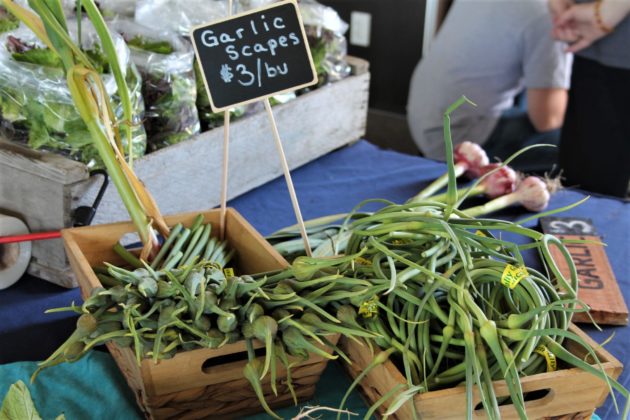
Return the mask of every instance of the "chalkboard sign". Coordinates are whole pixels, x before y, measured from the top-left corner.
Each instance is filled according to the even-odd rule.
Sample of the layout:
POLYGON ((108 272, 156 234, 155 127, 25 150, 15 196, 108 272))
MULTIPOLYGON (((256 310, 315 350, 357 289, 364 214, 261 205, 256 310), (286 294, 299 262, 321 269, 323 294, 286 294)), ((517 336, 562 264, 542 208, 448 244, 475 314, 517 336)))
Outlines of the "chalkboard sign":
POLYGON ((317 82, 317 78, 298 7, 294 0, 287 0, 270 6, 243 13, 224 20, 196 27, 191 33, 196 55, 202 69, 212 108, 216 112, 283 92, 308 86, 317 82))
POLYGON ((540 219, 540 223, 544 232, 555 235, 597 235, 597 233, 591 219, 587 218, 571 217, 544 217, 540 219))

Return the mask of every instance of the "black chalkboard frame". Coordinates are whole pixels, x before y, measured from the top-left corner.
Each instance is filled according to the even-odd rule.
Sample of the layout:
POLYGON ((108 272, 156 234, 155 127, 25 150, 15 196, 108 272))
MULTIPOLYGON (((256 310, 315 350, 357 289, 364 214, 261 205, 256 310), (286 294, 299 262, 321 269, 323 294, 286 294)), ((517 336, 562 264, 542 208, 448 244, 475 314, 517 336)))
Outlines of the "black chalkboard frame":
MULTIPOLYGON (((285 89, 263 95, 223 107, 217 107, 213 101, 213 97, 207 82, 203 69, 200 73, 202 77, 206 91, 209 97, 210 104, 213 112, 219 112, 226 111, 232 108, 260 101, 271 97, 277 95, 290 92, 314 85, 318 82, 317 74, 310 49, 299 7, 296 0, 284 0, 265 6, 250 10, 221 19, 195 26, 190 31, 190 39, 194 41, 193 33, 197 30, 206 26, 223 22, 253 14, 259 13, 266 10, 290 4, 295 8, 303 41, 313 77, 311 81, 285 89)), ((192 42, 193 47, 197 63, 201 66, 201 59, 196 43, 192 42)))

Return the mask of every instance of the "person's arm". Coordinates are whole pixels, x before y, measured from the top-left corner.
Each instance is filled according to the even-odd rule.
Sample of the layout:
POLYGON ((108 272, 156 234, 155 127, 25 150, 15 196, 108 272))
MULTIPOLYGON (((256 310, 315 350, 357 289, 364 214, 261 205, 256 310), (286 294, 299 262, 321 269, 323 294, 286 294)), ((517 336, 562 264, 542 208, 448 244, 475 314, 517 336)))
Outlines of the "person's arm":
POLYGON ((567 90, 562 88, 549 88, 545 89, 533 88, 529 88, 527 91, 528 116, 533 125, 538 132, 543 132, 553 130, 561 127, 564 119, 568 98, 567 90))
POLYGON ((528 116, 535 129, 539 132, 549 131, 561 127, 568 101, 568 96, 567 92, 570 85, 570 76, 572 60, 572 55, 564 53, 564 43, 553 40, 549 34, 552 29, 552 18, 543 11, 538 10, 538 14, 532 17, 530 22, 523 31, 522 58, 523 83, 527 90, 528 116))

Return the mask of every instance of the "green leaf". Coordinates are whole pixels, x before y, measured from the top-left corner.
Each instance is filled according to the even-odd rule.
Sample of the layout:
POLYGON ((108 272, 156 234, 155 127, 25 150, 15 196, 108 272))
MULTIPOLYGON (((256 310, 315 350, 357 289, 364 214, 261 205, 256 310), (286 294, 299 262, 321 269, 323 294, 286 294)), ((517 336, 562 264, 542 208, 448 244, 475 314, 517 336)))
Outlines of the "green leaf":
POLYGON ((41 418, 35 407, 28 389, 26 385, 21 380, 11 385, 0 410, 0 418, 8 420, 41 420, 41 418))

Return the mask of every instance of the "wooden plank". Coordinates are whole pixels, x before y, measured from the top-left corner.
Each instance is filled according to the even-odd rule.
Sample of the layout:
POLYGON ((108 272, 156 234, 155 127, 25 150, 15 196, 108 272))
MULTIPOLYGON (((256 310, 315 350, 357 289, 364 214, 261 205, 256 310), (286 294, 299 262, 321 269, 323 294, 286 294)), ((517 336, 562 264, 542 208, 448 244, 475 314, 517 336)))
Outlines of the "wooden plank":
MULTIPOLYGON (((588 373, 576 368, 570 368, 548 373, 543 373, 521 378, 521 382, 524 392, 543 390, 551 391, 540 399, 525 402, 528 416, 533 419, 562 416, 574 413, 590 412, 603 403, 608 393, 608 389, 605 382, 588 373)), ((466 413, 465 408, 466 394, 464 386, 415 395, 414 400, 415 410, 422 419, 456 419, 465 418, 466 413)), ((375 402, 396 385, 406 383, 405 378, 390 360, 370 371, 359 385, 371 404, 375 402)), ((365 368, 373 358, 366 346, 360 347, 353 341, 342 339, 341 345, 354 364, 345 366, 353 378, 365 368)), ((599 346, 573 324, 569 329, 578 335, 595 349, 605 371, 615 379, 621 374, 622 364, 609 353, 599 346)), ((395 413, 393 418, 402 419, 412 418, 412 404, 406 404, 395 413)), ((500 406, 501 418, 506 419, 518 419, 516 411, 511 405, 500 406)), ((505 381, 494 381, 493 386, 497 396, 508 395, 508 390, 505 381)), ((570 342, 566 347, 580 358, 583 352, 578 346, 570 342)), ((473 391, 473 406, 481 401, 476 387, 473 391)), ((481 409, 475 414, 475 418, 486 418, 485 413, 481 409)), ((381 413, 385 412, 392 400, 390 398, 381 408, 381 413)))
MULTIPOLYGON (((238 212, 233 209, 228 208, 226 215, 226 238, 230 246, 239 251, 236 257, 236 263, 244 273, 255 273, 271 271, 289 266, 287 261, 241 216, 238 212)), ((213 226, 218 226, 220 214, 218 210, 212 212, 213 219, 212 220, 213 226)), ((213 236, 219 235, 218 229, 214 229, 213 236)))
MULTIPOLYGON (((143 361, 143 366, 146 370, 145 378, 150 377, 151 387, 147 386, 147 393, 149 397, 160 396, 179 391, 243 380, 243 369, 248 361, 244 342, 240 342, 214 350, 200 349, 181 353, 172 358, 155 364, 151 361, 143 361), (204 369, 204 364, 210 359, 230 354, 237 354, 242 353, 242 359, 240 360, 204 369)), ((320 356, 316 356, 311 354, 307 362, 302 362, 295 358, 289 360, 297 364, 292 370, 294 379, 298 380, 301 375, 312 375, 321 371, 321 363, 324 359, 320 356)), ((286 376, 286 370, 280 364, 277 368, 277 374, 279 378, 286 376)), ((247 386, 247 382, 242 382, 240 386, 247 386)), ((267 385, 269 377, 262 383, 267 385)), ((318 346, 325 350, 329 350, 322 346, 318 346)), ((258 347, 263 347, 261 342, 258 347)))
MULTIPOLYGON (((372 405, 393 388, 402 383, 406 383, 406 379, 392 362, 385 362, 369 371, 359 385, 363 394, 368 401, 368 405, 372 405)), ((372 360, 374 356, 367 345, 360 346, 355 342, 342 337, 340 344, 341 348, 346 354, 352 362, 352 364, 344 363, 344 366, 352 378, 356 378, 359 374, 365 370, 372 360)), ((413 418, 413 401, 402 406, 391 418, 396 419, 409 419, 413 418)), ((384 402, 379 411, 383 415, 389 406, 393 401, 395 397, 392 397, 384 402)))
MULTIPOLYGON (((70 266, 66 259, 62 267, 52 267, 47 260, 40 262, 40 258, 36 257, 31 260, 27 270, 28 274, 38 278, 46 280, 51 279, 55 281, 49 280, 53 283, 66 288, 73 288, 78 287, 78 284, 70 266)), ((32 246, 36 246, 34 242, 32 246)))
MULTIPOLYGON (((598 324, 605 325, 628 325, 628 309, 603 246, 592 243, 585 244, 566 244, 577 270, 579 282, 578 297, 590 307, 589 313, 598 324)), ((550 251, 561 273, 568 278, 570 274, 568 263, 558 248, 552 245, 550 251)), ((561 239, 576 239, 598 241, 603 240, 598 236, 576 235, 556 235, 561 239)), ((576 313, 573 318, 574 322, 591 323, 592 321, 586 313, 576 313)))
MULTIPOLYGON (((178 404, 178 408, 170 407, 164 407, 154 410, 155 416, 152 418, 159 419, 195 420, 200 418, 207 419, 237 419, 250 414, 254 414, 262 411, 260 404, 253 393, 244 393, 245 397, 240 394, 235 394, 235 400, 203 407, 204 408, 196 409, 194 401, 184 404, 178 404)), ((275 408, 290 405, 293 403, 290 393, 285 390, 281 394, 279 388, 279 395, 268 402, 271 408, 275 408)), ((300 387, 295 390, 298 401, 305 401, 310 399, 314 395, 315 389, 314 385, 306 387, 300 387)))
POLYGON ((149 414, 145 407, 144 397, 146 393, 142 379, 141 371, 136 361, 134 353, 126 349, 121 348, 112 342, 105 344, 121 372, 126 380, 136 399, 137 404, 146 416, 148 417, 149 414))
POLYGON ((559 416, 546 417, 543 419, 548 420, 587 420, 591 419, 593 414, 593 410, 589 410, 587 411, 575 413, 559 416))
POLYGON ((347 61, 351 68, 351 75, 362 75, 368 73, 370 64, 367 60, 352 56, 348 56, 347 61))
MULTIPOLYGON (((552 234, 562 240, 571 241, 588 241, 584 243, 566 243, 565 245, 571 256, 576 269, 579 283, 578 292, 578 297, 590 307, 589 313, 576 313, 573 317, 573 322, 591 323, 593 318, 598 324, 607 325, 628 325, 628 309, 605 251, 602 238, 598 234, 592 220, 588 218, 572 217, 554 217, 542 217, 539 222, 544 233, 552 234)), ((570 278, 570 269, 566 258, 558 247, 552 245, 549 250, 559 270, 566 278, 570 278)))
MULTIPOLYGON (((20 153, 14 152, 14 146, 0 140, 0 167, 0 212, 13 215, 23 220, 32 232, 55 230, 70 223, 70 212, 71 201, 64 184, 59 180, 72 180, 71 172, 63 172, 63 165, 57 167, 49 161, 44 162, 30 157, 30 153, 36 153, 20 147, 20 153), (41 168, 42 174, 36 173, 41 168), (27 155, 21 155, 25 150, 27 155)), ((33 275, 47 279, 67 287, 76 287, 76 283, 70 274, 61 239, 43 241, 37 241, 32 244, 32 264, 29 265, 28 272, 33 275)), ((76 169, 77 162, 73 162, 55 155, 53 162, 72 162, 72 166, 76 169)))
MULTIPOLYGON (((282 139, 289 167, 295 169, 316 158, 362 137, 365 131, 368 102, 369 72, 324 87, 301 96, 296 100, 274 107, 274 113, 282 139)), ((139 177, 153 195, 162 212, 169 214, 214 207, 220 204, 222 137, 222 130, 215 129, 201 134, 190 140, 159 150, 136 161, 134 168, 139 177)), ((267 117, 264 113, 258 113, 231 123, 228 199, 232 199, 281 175, 282 171, 276 152, 267 117)), ((94 224, 107 223, 129 219, 115 188, 109 188, 95 217, 94 224)), ((76 192, 85 196, 86 202, 90 202, 96 194, 96 184, 89 189, 81 191, 82 185, 77 185, 76 192)))
MULTIPOLYGON (((13 168, 32 175, 51 181, 62 184, 69 184, 87 179, 89 175, 86 166, 79 162, 74 161, 53 153, 36 151, 6 140, 0 138, 0 167, 4 166, 13 168)), ((20 181, 16 179, 13 181, 20 181)))

